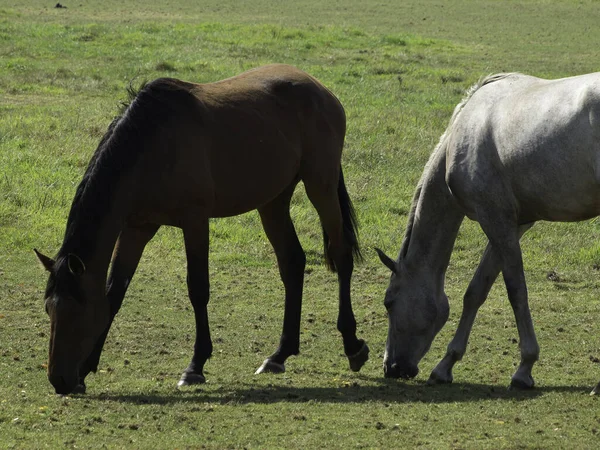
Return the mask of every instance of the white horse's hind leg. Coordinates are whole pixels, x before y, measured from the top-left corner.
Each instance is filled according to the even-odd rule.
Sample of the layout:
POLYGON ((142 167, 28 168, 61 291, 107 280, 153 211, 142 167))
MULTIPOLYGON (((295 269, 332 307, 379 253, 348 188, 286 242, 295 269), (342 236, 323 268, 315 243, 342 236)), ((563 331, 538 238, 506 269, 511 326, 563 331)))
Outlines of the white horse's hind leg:
POLYGON ((521 359, 520 364, 511 381, 511 387, 526 389, 534 387, 534 381, 531 373, 534 363, 539 359, 539 349, 528 304, 528 297, 523 266, 521 249, 519 243, 519 233, 518 228, 505 219, 509 216, 499 214, 497 209, 491 217, 485 214, 478 215, 478 220, 482 228, 488 237, 494 250, 501 258, 503 276, 509 299, 515 316, 519 337, 519 345, 521 353, 521 359))
MULTIPOLYGON (((454 366, 465 354, 469 338, 477 312, 486 300, 491 288, 502 268, 502 260, 489 243, 488 243, 475 274, 468 287, 463 300, 463 309, 457 330, 452 340, 448 345, 446 354, 431 373, 428 384, 436 384, 449 383, 453 381, 452 371, 454 366)), ((519 238, 523 235, 534 223, 519 226, 519 238)))

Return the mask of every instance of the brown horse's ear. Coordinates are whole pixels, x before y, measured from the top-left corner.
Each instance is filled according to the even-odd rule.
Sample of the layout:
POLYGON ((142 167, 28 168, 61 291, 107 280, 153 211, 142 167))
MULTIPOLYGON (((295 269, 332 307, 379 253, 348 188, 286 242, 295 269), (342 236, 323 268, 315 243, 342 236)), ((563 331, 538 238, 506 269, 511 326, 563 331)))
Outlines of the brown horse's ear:
POLYGON ((379 258, 383 264, 387 267, 395 274, 397 273, 397 266, 395 262, 389 257, 380 249, 379 248, 375 248, 375 249, 378 254, 379 258))
POLYGON ((33 249, 37 257, 41 263, 47 271, 52 271, 55 264, 55 262, 53 259, 42 254, 36 249, 33 249))
POLYGON ((85 265, 81 259, 75 254, 70 253, 67 257, 67 261, 69 270, 72 274, 76 276, 82 276, 86 269, 85 265))

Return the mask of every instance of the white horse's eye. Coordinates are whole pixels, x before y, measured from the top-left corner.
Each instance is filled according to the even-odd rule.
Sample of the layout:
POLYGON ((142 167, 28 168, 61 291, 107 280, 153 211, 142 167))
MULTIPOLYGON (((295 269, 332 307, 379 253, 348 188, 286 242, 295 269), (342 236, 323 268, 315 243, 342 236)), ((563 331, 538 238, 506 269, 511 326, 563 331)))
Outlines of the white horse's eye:
MULTIPOLYGON (((466 96, 456 107, 447 128, 430 157, 415 191, 399 259, 402 277, 408 280, 400 286, 392 276, 388 290, 398 303, 393 307, 387 346, 394 351, 386 361, 386 376, 415 376, 415 366, 429 349, 436 334, 448 320, 449 306, 444 291, 444 278, 458 231, 465 216, 478 222, 489 241, 469 288, 458 328, 445 356, 432 372, 430 383, 451 383, 453 365, 463 357, 476 315, 501 271, 516 320, 520 340, 521 362, 511 381, 512 387, 529 388, 534 386, 532 369, 539 356, 539 348, 527 300, 527 291, 519 239, 538 220, 566 222, 580 221, 598 216, 599 154, 595 122, 600 122, 600 72, 555 80, 546 80, 517 73, 501 73, 484 78, 469 90, 466 96)), ((395 264, 378 249, 380 260, 393 271, 395 264)), ((600 382, 592 392, 600 391, 600 382)))

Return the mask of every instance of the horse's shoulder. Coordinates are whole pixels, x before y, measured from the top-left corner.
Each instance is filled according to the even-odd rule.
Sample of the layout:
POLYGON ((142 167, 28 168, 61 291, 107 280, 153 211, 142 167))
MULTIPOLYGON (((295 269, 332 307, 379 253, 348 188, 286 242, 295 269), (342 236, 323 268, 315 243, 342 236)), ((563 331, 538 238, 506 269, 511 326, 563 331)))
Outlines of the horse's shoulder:
POLYGON ((595 109, 599 108, 600 102, 600 73, 594 73, 585 78, 582 83, 582 87, 580 97, 581 104, 585 107, 591 107, 595 109))
POLYGON ((596 133, 600 133, 600 73, 598 73, 596 77, 592 77, 586 85, 581 94, 579 100, 579 105, 582 114, 587 115, 591 125, 596 132, 596 133))

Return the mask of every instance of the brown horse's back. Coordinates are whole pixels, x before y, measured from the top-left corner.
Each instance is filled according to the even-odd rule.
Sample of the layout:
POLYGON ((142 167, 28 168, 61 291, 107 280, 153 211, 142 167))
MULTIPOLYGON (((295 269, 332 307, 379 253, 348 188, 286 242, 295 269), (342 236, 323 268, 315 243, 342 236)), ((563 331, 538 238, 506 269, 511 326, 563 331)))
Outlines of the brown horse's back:
MULTIPOLYGON (((143 172, 156 174, 154 179, 148 181, 149 188, 155 191, 150 197, 144 191, 143 196, 152 198, 154 210, 157 201, 163 202, 166 210, 163 219, 176 224, 178 220, 176 216, 199 206, 211 217, 232 216, 252 210, 266 204, 299 179, 332 183, 336 189, 345 130, 345 116, 343 108, 335 96, 315 79, 294 67, 285 65, 271 65, 248 71, 235 77, 209 84, 195 84, 174 80, 169 82, 192 95, 192 104, 173 105, 173 115, 165 126, 173 129, 169 133, 157 132, 162 138, 150 141, 155 150, 149 153, 143 172), (156 170, 148 170, 148 165, 154 165, 156 170)), ((180 97, 171 94, 175 102, 182 103, 180 97)))
POLYGON ((102 347, 147 243, 162 225, 173 225, 182 229, 187 261, 187 284, 196 326, 194 353, 177 386, 205 383, 203 368, 213 350, 208 321, 210 217, 236 215, 257 208, 267 238, 273 246, 285 292, 284 323, 279 346, 256 372, 284 372, 286 358, 299 353, 301 308, 306 256, 296 233, 290 213, 290 205, 296 184, 302 179, 308 197, 318 213, 323 230, 325 258, 330 268, 338 272, 339 307, 337 325, 351 369, 357 372, 368 359, 368 345, 356 336, 356 323, 350 299, 350 285, 355 256, 359 256, 355 213, 343 180, 340 161, 345 129, 345 112, 335 97, 316 80, 291 66, 277 65, 256 69, 221 82, 200 85, 167 78, 158 79, 130 94, 130 103, 110 125, 93 156, 73 200, 62 245, 56 260, 38 253, 38 257, 50 273, 45 304, 51 323, 48 378, 59 394, 85 391, 85 377, 97 368, 102 347))

